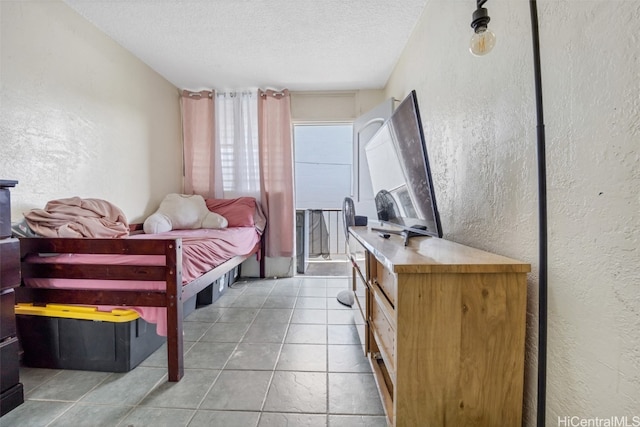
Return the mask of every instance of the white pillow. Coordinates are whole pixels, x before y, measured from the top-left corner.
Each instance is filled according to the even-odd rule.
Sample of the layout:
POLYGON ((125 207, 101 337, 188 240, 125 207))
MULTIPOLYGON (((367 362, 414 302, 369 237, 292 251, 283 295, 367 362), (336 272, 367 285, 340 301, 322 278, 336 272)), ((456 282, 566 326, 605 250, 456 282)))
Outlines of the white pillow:
POLYGON ((173 230, 184 229, 213 228, 226 228, 229 222, 222 216, 216 213, 209 211, 203 197, 199 195, 188 195, 172 193, 165 196, 157 211, 146 219, 143 225, 144 232, 148 234, 155 234, 173 230))

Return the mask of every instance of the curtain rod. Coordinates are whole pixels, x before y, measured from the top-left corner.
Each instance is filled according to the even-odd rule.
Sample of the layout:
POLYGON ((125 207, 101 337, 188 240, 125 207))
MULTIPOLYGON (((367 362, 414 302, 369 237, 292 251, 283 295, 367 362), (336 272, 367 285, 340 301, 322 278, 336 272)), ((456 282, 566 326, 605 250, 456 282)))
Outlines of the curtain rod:
POLYGON ((195 99, 200 99, 206 96, 206 97, 211 98, 213 97, 213 93, 214 92, 205 90, 198 92, 194 92, 186 90, 182 90, 182 96, 195 99))
MULTIPOLYGON (((276 92, 274 91, 268 94, 275 96, 284 96, 285 94, 285 92, 284 91, 280 92, 276 92)), ((268 93, 265 91, 261 92, 260 91, 260 96, 267 96, 268 93)))
MULTIPOLYGON (((252 93, 245 91, 217 92, 204 90, 199 92, 194 92, 186 90, 182 90, 182 96, 194 99, 199 99, 204 97, 213 98, 214 94, 218 96, 235 96, 240 93, 252 93)), ((267 90, 265 91, 259 90, 259 95, 262 97, 269 95, 276 97, 281 96, 285 96, 288 91, 286 90, 279 91, 267 90)))
POLYGON ((230 97, 235 97, 239 95, 251 95, 255 93, 256 92, 246 91, 231 91, 229 92, 218 92, 217 91, 216 96, 221 97, 229 96, 230 97))

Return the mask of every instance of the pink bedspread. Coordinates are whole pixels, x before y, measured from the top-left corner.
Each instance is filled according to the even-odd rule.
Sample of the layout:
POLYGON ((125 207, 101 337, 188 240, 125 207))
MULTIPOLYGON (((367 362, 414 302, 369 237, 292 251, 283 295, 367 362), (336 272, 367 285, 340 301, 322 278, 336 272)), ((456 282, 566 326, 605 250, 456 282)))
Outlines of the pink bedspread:
MULTIPOLYGON (((237 255, 245 255, 251 253, 261 238, 254 227, 231 227, 224 229, 175 230, 159 234, 140 234, 127 237, 133 239, 182 238, 183 264, 182 272, 183 284, 186 284, 237 255)), ((25 279, 25 285, 31 287, 77 289, 99 289, 120 290, 125 289, 148 290, 164 289, 166 282, 148 281, 101 280, 68 279, 25 279)), ((87 264, 136 265, 164 265, 164 256, 152 255, 105 255, 83 254, 63 254, 59 255, 29 258, 29 262, 87 264)), ((158 334, 166 336, 166 309, 151 307, 130 307, 138 312, 143 319, 156 324, 158 334)), ((100 306, 100 310, 109 311, 115 307, 100 306)))

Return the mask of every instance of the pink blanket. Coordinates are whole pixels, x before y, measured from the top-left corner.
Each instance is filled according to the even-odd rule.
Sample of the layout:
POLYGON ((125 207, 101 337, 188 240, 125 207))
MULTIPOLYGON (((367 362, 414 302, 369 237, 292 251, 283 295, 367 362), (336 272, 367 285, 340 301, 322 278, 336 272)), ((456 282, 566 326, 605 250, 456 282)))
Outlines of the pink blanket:
POLYGON ((29 226, 36 234, 46 237, 77 237, 112 238, 123 237, 129 235, 129 228, 127 220, 124 214, 118 207, 107 201, 99 199, 82 199, 80 196, 49 201, 43 209, 34 209, 24 214, 26 220, 29 226))
MULTIPOLYGON (((183 262, 182 274, 183 284, 187 284, 203 274, 235 256, 250 254, 260 240, 260 236, 254 227, 232 227, 225 229, 210 229, 178 230, 157 234, 140 234, 127 237, 133 239, 182 238, 183 262)), ((77 289, 96 289, 120 290, 125 289, 148 290, 165 289, 165 282, 146 281, 62 279, 25 279, 25 285, 31 287, 77 289)), ((29 257, 28 262, 87 264, 135 265, 164 265, 164 256, 152 255, 105 255, 83 254, 62 254, 53 256, 37 257, 29 257)), ((138 312, 142 318, 149 322, 157 324, 157 334, 166 336, 166 308, 144 307, 130 307, 138 312)), ((115 307, 100 306, 101 310, 109 311, 115 307)))

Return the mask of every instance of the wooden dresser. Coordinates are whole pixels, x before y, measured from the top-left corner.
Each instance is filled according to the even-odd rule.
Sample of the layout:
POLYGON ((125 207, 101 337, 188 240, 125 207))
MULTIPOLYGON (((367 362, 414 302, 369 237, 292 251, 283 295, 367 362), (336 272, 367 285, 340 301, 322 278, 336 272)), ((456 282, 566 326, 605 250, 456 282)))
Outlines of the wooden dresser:
POLYGON ((520 426, 522 417, 525 343, 527 276, 531 265, 438 238, 415 236, 405 248, 402 237, 393 234, 388 240, 366 227, 350 227, 349 253, 353 266, 353 289, 356 295, 355 316, 364 352, 369 357, 389 423, 394 426, 520 426))
POLYGON ((24 402, 23 387, 19 380, 19 345, 16 330, 16 324, 14 312, 15 301, 14 288, 20 286, 20 252, 18 239, 11 238, 11 224, 10 189, 16 185, 18 181, 0 180, 0 321, 0 416, 5 414, 24 402))

